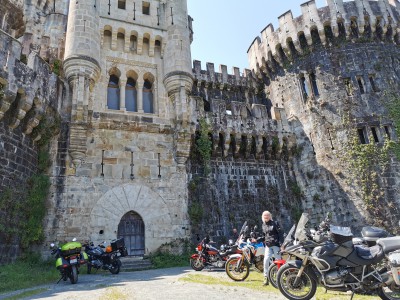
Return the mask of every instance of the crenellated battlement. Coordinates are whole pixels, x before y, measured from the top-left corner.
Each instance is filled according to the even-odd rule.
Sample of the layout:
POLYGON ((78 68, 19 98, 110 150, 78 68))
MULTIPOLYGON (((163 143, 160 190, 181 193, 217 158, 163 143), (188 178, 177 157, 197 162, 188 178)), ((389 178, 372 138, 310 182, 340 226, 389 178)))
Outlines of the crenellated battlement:
POLYGON ((295 54, 306 55, 312 48, 318 44, 329 46, 337 39, 355 41, 363 41, 373 39, 399 44, 400 18, 400 4, 395 0, 383 0, 373 1, 357 0, 346 2, 342 0, 327 0, 327 7, 317 8, 315 1, 311 0, 302 4, 301 9, 302 14, 295 19, 290 10, 279 17, 279 28, 275 30, 271 23, 261 31, 261 37, 256 37, 248 50, 248 58, 251 69, 258 75, 263 71, 267 76, 276 71, 276 63, 282 66, 288 61, 293 61, 295 54))

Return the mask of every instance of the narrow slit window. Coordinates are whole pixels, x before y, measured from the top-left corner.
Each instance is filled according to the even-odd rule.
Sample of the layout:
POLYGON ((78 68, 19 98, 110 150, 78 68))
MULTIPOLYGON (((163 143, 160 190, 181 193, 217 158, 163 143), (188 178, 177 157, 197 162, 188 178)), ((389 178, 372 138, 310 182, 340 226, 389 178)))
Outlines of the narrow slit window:
POLYGON ((357 81, 359 88, 361 94, 364 94, 365 92, 363 81, 361 77, 357 77, 357 81))
POLYGON ((143 15, 150 15, 150 3, 148 2, 142 2, 142 11, 143 15))
POLYGON ((376 128, 375 127, 371 127, 371 131, 374 139, 374 142, 377 143, 379 142, 379 140, 376 128))
POLYGON ((365 133, 365 132, 364 128, 358 128, 357 131, 358 131, 359 139, 361 144, 366 144, 368 143, 367 140, 365 133))
POLYGON ((376 84, 373 76, 369 76, 369 79, 371 86, 373 92, 377 92, 379 91, 376 84))
POLYGON ((389 126, 384 126, 384 129, 387 136, 390 141, 391 139, 391 138, 389 126))
POLYGON ((344 78, 344 83, 347 95, 348 96, 352 96, 353 94, 353 84, 352 86, 351 78, 344 78))
POLYGON ((304 75, 301 75, 300 79, 301 93, 302 91, 303 100, 306 100, 308 98, 309 94, 308 88, 306 83, 306 79, 305 79, 304 75))
POLYGON ((317 84, 316 77, 315 73, 311 73, 309 77, 310 79, 311 84, 313 93, 315 97, 318 97, 319 96, 319 92, 317 84))

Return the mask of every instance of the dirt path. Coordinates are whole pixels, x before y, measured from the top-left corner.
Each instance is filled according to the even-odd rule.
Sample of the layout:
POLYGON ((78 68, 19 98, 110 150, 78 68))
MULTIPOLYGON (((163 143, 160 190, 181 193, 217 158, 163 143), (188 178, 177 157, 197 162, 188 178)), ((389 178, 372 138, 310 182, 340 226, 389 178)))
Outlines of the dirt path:
MULTIPOLYGON (((179 278, 188 274, 196 272, 186 267, 182 268, 159 269, 133 272, 123 272, 117 275, 105 274, 96 274, 92 275, 80 274, 78 283, 73 285, 69 281, 51 285, 41 286, 47 289, 42 293, 24 299, 80 299, 84 300, 93 299, 132 299, 136 300, 143 299, 171 299, 175 300, 186 299, 216 299, 220 300, 245 299, 263 299, 280 300, 285 298, 280 295, 278 291, 276 293, 260 292, 241 287, 234 287, 219 285, 206 285, 179 281, 179 278)), ((205 275, 221 277, 226 277, 225 272, 213 271, 202 271, 201 274, 205 275)), ((3 294, 0 299, 5 299, 12 294, 5 295, 3 294)))

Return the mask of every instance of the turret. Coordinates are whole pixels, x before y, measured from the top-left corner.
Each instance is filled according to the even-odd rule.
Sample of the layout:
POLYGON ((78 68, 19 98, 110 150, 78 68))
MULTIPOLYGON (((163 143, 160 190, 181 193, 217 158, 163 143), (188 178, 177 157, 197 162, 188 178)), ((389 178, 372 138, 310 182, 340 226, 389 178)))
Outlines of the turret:
POLYGON ((164 72, 165 76, 163 81, 168 95, 173 103, 175 110, 176 127, 175 148, 176 148, 175 157, 178 165, 182 166, 186 161, 189 155, 190 147, 190 134, 187 134, 188 128, 187 126, 189 118, 188 96, 191 90, 193 82, 191 63, 190 45, 191 35, 187 11, 187 0, 174 0, 168 1, 165 7, 166 22, 168 29, 168 36, 164 56, 164 72))
POLYGON ((100 74, 100 64, 99 66, 100 53, 99 15, 97 9, 92 2, 84 1, 70 1, 68 21, 65 50, 64 72, 71 88, 72 106, 70 136, 70 154, 75 165, 79 165, 85 155, 86 149, 86 133, 89 98, 93 95, 93 87, 100 74))

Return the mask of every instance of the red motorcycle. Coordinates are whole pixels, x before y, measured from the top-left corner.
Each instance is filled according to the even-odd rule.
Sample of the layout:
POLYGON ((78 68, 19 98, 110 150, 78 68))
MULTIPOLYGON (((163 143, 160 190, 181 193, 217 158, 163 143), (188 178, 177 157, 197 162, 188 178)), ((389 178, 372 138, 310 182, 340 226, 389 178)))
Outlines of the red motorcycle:
POLYGON ((212 266, 218 268, 224 268, 225 264, 228 259, 230 255, 237 253, 241 253, 236 244, 233 246, 231 242, 230 245, 221 245, 220 250, 210 245, 211 242, 208 236, 201 241, 195 249, 198 253, 193 254, 190 259, 190 264, 192 268, 196 271, 201 271, 206 266, 212 266))

